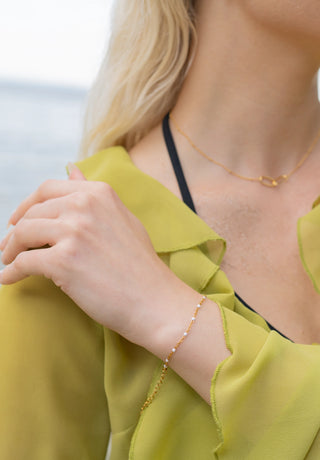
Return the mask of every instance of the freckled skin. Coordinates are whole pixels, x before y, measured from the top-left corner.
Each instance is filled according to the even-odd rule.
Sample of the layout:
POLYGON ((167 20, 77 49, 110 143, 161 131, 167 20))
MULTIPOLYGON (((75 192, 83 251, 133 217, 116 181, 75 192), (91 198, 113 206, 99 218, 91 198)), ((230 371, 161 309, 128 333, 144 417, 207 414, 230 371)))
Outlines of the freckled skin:
POLYGON ((277 194, 258 188, 252 193, 251 184, 239 183, 238 190, 221 184, 197 195, 196 190, 193 196, 198 215, 204 219, 217 233, 224 237, 227 243, 227 250, 221 266, 226 273, 235 289, 244 300, 276 327, 287 331, 293 337, 303 337, 303 329, 310 329, 308 314, 314 324, 314 336, 317 337, 320 326, 320 316, 316 314, 316 309, 320 307, 320 300, 302 266, 299 253, 296 229, 297 219, 309 211, 307 203, 311 204, 315 191, 313 187, 306 188, 306 197, 295 191, 294 183, 288 193, 284 190, 277 194), (293 320, 290 327, 287 323, 288 309, 293 320), (307 297, 309 302, 304 302, 307 297))

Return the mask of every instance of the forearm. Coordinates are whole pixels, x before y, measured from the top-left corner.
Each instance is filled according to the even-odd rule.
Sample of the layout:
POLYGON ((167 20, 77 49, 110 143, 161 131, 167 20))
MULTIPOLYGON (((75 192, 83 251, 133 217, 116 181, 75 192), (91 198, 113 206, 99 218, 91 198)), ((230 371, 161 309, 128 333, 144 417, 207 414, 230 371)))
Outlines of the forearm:
MULTIPOLYGON (((207 298, 202 305, 190 331, 181 345, 170 360, 170 367, 188 383, 200 396, 210 404, 210 393, 211 381, 217 365, 231 354, 226 345, 224 335, 221 315, 218 307, 214 302, 207 298)), ((143 346, 161 359, 165 359, 187 329, 195 310, 196 306, 202 298, 200 294, 177 278, 173 282, 167 283, 160 292, 159 297, 152 302, 152 316, 151 323, 146 322, 147 332, 144 333, 143 346)))

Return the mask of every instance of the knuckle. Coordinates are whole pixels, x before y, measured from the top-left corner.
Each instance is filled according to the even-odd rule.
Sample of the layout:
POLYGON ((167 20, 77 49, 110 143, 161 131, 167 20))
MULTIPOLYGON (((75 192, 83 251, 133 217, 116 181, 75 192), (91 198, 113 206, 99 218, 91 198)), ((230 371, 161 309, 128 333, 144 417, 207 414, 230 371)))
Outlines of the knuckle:
POLYGON ((94 182, 94 183, 97 190, 98 191, 107 193, 112 189, 111 185, 105 182, 101 181, 98 181, 94 182))
POLYGON ((73 219, 68 222, 66 226, 66 231, 65 233, 70 241, 80 239, 83 229, 83 221, 84 219, 80 215, 73 219))
POLYGON ((113 198, 116 196, 116 192, 114 190, 111 186, 111 185, 105 182, 96 182, 95 185, 97 192, 100 195, 98 196, 105 195, 113 198))
POLYGON ((84 212, 83 208, 77 210, 65 219, 61 218, 56 220, 61 230, 62 228, 63 234, 65 239, 69 239, 76 240, 79 244, 79 240, 82 240, 85 233, 89 232, 92 228, 92 223, 94 223, 94 218, 93 220, 90 212, 84 212))
POLYGON ((92 221, 93 221, 88 214, 81 214, 79 215, 78 215, 74 222, 73 227, 73 232, 75 236, 75 237, 79 238, 83 237, 83 235, 91 230, 92 226, 92 221))
POLYGON ((76 240, 73 238, 69 238, 68 240, 61 250, 60 257, 60 261, 62 266, 65 267, 70 267, 74 262, 77 258, 79 253, 79 247, 76 240))
POLYGON ((48 179, 43 182, 42 182, 38 188, 38 194, 40 198, 44 196, 46 193, 48 189, 50 189, 55 181, 52 179, 48 179))
POLYGON ((81 211, 89 209, 91 209, 92 206, 94 201, 94 198, 92 194, 87 192, 78 192, 74 194, 73 201, 76 208, 77 209, 81 211))

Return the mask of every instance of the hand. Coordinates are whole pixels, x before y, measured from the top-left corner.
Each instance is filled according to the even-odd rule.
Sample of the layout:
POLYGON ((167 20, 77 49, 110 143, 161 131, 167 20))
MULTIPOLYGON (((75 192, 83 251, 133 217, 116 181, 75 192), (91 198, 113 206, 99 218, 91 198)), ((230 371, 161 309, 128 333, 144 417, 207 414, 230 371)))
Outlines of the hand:
POLYGON ((127 209, 111 186, 105 183, 86 181, 79 169, 75 168, 70 175, 69 180, 61 181, 52 180, 45 182, 18 207, 11 217, 9 222, 14 226, 0 244, 3 263, 8 266, 2 272, 0 282, 5 285, 21 280, 29 275, 43 275, 50 279, 70 297, 90 316, 100 323, 118 332, 130 340, 137 342, 141 327, 151 314, 149 307, 161 287, 168 286, 169 278, 175 283, 173 274, 157 255, 146 231, 141 222, 127 209))

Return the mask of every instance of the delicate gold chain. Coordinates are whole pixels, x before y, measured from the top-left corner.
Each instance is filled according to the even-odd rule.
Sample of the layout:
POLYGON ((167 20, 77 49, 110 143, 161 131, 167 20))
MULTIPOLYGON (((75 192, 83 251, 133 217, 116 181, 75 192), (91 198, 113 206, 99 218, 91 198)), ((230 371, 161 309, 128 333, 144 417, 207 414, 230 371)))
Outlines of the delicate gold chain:
POLYGON ((174 126, 181 135, 185 137, 191 146, 193 148, 199 153, 207 159, 212 162, 216 165, 222 167, 225 171, 234 176, 241 179, 248 181, 254 182, 258 182, 262 185, 272 188, 276 187, 283 182, 288 180, 290 176, 291 176, 300 168, 310 155, 313 149, 320 137, 320 129, 307 151, 303 156, 295 167, 287 174, 283 174, 275 178, 268 176, 262 175, 258 177, 250 177, 244 176, 233 171, 223 164, 205 154, 201 149, 196 146, 187 134, 181 130, 171 112, 169 116, 172 121, 174 126))
POLYGON ((195 321, 202 304, 207 297, 202 295, 202 298, 197 305, 193 313, 190 324, 183 334, 179 341, 177 343, 171 350, 169 354, 163 362, 162 369, 158 382, 157 382, 151 395, 149 395, 147 399, 141 408, 140 413, 142 413, 145 408, 149 406, 154 399, 160 388, 165 378, 166 374, 168 370, 168 366, 171 359, 176 352, 179 347, 187 337, 195 321))

